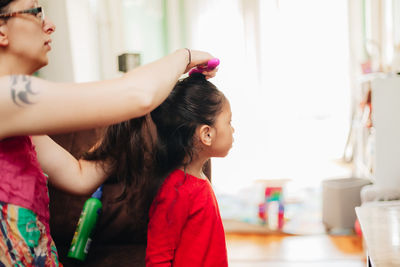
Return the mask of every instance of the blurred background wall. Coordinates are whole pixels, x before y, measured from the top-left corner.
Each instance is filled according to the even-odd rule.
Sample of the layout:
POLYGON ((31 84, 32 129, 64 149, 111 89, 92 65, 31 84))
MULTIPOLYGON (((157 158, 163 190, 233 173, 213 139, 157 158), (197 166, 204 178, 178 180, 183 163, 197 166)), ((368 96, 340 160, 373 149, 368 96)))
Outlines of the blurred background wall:
POLYGON ((118 55, 125 53, 140 53, 142 64, 153 61, 181 47, 186 47, 208 51, 220 59, 221 63, 218 74, 212 81, 227 95, 232 105, 235 142, 232 151, 225 159, 213 159, 213 183, 218 195, 254 196, 251 190, 259 180, 289 180, 287 195, 306 187, 319 187, 322 180, 330 177, 351 176, 358 172, 350 160, 343 160, 345 151, 349 146, 350 129, 358 106, 363 97, 360 87, 360 79, 371 73, 394 71, 396 60, 400 51, 399 2, 390 0, 227 0, 67 0, 41 0, 47 15, 56 25, 50 56, 50 64, 38 74, 52 81, 81 82, 112 78, 122 75, 118 70, 118 55))

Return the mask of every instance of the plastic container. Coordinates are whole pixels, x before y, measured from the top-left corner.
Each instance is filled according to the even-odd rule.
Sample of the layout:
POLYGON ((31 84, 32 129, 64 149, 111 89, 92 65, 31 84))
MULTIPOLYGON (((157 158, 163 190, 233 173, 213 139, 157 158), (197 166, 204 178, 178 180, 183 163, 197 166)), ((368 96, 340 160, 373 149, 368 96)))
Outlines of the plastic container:
POLYGON ((356 219, 355 207, 360 206, 361 202, 360 192, 362 187, 370 183, 370 180, 357 178, 342 178, 340 179, 336 179, 326 180, 322 182, 322 201, 323 210, 322 213, 322 219, 325 226, 326 230, 337 229, 353 229, 356 219))
POLYGON ((83 261, 86 259, 92 240, 92 235, 94 231, 97 221, 102 209, 101 197, 102 195, 102 185, 96 191, 85 203, 79 219, 75 233, 71 243, 71 246, 68 253, 68 257, 76 260, 83 261))

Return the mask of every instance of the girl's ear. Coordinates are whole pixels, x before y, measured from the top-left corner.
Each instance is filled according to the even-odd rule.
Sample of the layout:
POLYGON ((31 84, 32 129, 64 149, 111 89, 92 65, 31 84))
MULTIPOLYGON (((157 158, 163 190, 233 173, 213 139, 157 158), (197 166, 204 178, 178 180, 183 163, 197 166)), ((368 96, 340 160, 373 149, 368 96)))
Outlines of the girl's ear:
POLYGON ((213 129, 208 125, 202 125, 201 127, 200 125, 198 132, 201 143, 202 143, 207 146, 211 146, 212 142, 213 134, 214 136, 213 129))
POLYGON ((7 25, 4 23, 0 25, 0 47, 5 47, 7 46, 9 42, 7 32, 7 25))

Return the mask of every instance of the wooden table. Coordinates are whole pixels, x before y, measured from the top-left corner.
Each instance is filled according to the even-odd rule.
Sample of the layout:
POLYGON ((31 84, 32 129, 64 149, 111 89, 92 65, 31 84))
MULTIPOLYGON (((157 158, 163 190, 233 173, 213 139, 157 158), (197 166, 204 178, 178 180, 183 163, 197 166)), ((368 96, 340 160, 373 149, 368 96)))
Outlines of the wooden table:
POLYGON ((369 261, 367 265, 375 267, 389 267, 400 266, 400 201, 383 201, 381 202, 369 202, 365 203, 360 207, 356 207, 356 213, 362 229, 363 237, 366 243, 369 261))

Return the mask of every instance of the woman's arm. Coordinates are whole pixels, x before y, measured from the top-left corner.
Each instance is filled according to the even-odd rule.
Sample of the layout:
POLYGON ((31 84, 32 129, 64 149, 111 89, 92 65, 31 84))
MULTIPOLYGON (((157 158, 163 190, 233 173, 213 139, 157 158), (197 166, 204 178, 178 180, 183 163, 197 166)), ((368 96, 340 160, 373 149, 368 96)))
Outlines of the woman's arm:
MULTIPOLYGON (((198 51, 192 51, 190 65, 188 65, 189 59, 187 50, 181 49, 157 61, 137 68, 118 78, 106 81, 75 84, 55 83, 36 78, 30 76, 14 75, 0 78, 0 139, 18 135, 32 135, 51 134, 93 128, 112 124, 148 113, 160 104, 169 94, 179 77, 186 71, 196 65, 205 63, 212 58, 210 54, 198 51)), ((215 76, 215 70, 204 74, 210 77, 215 76)))
POLYGON ((38 156, 38 160, 41 165, 43 171, 49 176, 49 180, 55 187, 73 194, 83 195, 87 195, 92 193, 103 183, 107 176, 101 164, 97 164, 93 161, 78 160, 75 158, 67 151, 47 136, 33 136, 32 139, 36 147, 36 151, 38 156))

